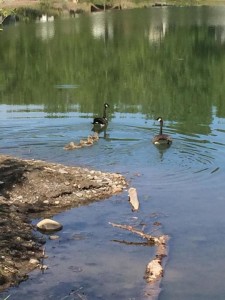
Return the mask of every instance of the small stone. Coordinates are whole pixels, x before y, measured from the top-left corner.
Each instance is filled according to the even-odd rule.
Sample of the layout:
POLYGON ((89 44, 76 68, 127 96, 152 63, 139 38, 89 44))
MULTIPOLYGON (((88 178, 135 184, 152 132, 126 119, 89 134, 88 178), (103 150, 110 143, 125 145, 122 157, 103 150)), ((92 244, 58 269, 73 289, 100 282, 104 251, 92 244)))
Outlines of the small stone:
POLYGON ((41 221, 36 225, 39 230, 44 231, 56 231, 61 230, 63 226, 58 222, 50 219, 45 219, 41 221))
POLYGON ((39 261, 37 259, 31 258, 29 262, 29 263, 37 265, 39 264, 39 261))
POLYGON ((64 169, 59 169, 58 172, 62 174, 68 174, 68 172, 64 169))
POLYGON ((119 174, 114 174, 114 178, 121 178, 121 175, 119 174))
POLYGON ((95 182, 98 184, 103 184, 103 181, 100 179, 95 179, 95 182))
POLYGON ((117 187, 113 189, 113 193, 117 193, 121 192, 121 188, 119 187, 117 187))
POLYGON ((59 239, 59 236, 57 235, 53 235, 49 236, 50 241, 51 240, 55 240, 59 239))
POLYGON ((42 265, 41 264, 40 269, 44 271, 48 269, 48 266, 46 265, 42 265))
POLYGON ((76 193, 77 198, 78 197, 82 197, 84 195, 81 193, 76 193))
POLYGON ((96 170, 95 175, 100 176, 103 174, 101 171, 97 171, 96 170))

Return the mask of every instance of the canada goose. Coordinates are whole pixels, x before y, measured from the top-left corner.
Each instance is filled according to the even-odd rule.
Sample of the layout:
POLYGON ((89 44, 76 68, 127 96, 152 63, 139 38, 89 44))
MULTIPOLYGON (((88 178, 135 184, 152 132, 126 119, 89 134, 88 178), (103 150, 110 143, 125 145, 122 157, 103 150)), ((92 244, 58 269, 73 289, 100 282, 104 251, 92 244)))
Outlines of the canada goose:
POLYGON ((104 104, 103 117, 98 117, 94 118, 93 122, 92 123, 94 126, 97 125, 101 127, 102 128, 107 126, 108 124, 107 113, 107 109, 109 106, 109 104, 105 103, 104 104))
POLYGON ((163 124, 163 120, 160 116, 159 118, 158 116, 157 121, 161 122, 160 123, 160 133, 158 135, 154 136, 153 140, 151 141, 156 145, 161 145, 165 144, 170 145, 172 143, 172 139, 169 135, 165 134, 162 133, 163 124))

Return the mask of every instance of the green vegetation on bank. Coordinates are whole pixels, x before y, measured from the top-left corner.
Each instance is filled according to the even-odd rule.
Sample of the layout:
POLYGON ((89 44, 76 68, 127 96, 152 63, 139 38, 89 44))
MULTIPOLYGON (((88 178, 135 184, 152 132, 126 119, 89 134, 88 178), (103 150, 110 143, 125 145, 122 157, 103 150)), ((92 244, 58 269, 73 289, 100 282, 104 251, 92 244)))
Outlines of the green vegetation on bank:
MULTIPOLYGON (((59 16, 63 14, 67 11, 73 10, 75 12, 90 12, 92 7, 103 9, 114 8, 116 7, 121 9, 140 8, 154 6, 154 5, 161 6, 166 6, 164 5, 173 6, 184 6, 207 5, 225 5, 225 0, 93 0, 79 0, 75 1, 63 0, 39 0, 27 2, 25 6, 22 1, 20 6, 19 4, 20 0, 14 1, 0 0, 0 16, 5 17, 12 14, 18 16, 20 20, 27 21, 34 19, 38 16, 42 14, 49 14, 59 16)), ((0 23, 1 25, 1 18, 0 23)))

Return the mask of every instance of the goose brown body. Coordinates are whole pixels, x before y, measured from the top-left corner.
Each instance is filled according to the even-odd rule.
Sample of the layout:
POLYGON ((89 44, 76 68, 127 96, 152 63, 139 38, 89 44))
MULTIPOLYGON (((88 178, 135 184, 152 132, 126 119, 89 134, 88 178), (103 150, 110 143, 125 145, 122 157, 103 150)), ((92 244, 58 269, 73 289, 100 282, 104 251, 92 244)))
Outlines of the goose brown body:
POLYGON ((93 122, 91 123, 95 126, 96 125, 102 127, 104 127, 108 125, 107 113, 107 109, 109 106, 109 104, 108 103, 104 103, 103 117, 102 115, 102 117, 98 117, 94 118, 93 122))

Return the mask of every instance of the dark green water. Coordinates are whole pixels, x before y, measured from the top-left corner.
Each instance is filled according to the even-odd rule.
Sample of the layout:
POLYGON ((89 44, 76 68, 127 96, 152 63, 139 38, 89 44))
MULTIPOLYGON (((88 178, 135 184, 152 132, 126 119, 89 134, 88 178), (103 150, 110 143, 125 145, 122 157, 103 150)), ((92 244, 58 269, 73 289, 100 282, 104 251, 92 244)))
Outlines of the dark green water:
POLYGON ((128 233, 111 228, 108 222, 132 224, 140 228, 140 224, 146 224, 146 231, 152 231, 152 225, 156 220, 162 223, 161 231, 171 236, 169 254, 161 287, 160 300, 224 299, 225 293, 224 279, 225 223, 225 196, 224 191, 225 167, 225 8, 194 7, 186 8, 165 8, 157 8, 101 13, 46 23, 22 24, 6 27, 0 34, 0 129, 1 153, 22 157, 54 161, 70 165, 78 165, 102 170, 121 172, 138 191, 141 207, 138 213, 132 213, 128 204, 126 191, 105 201, 65 212, 54 217, 65 225, 58 241, 47 242, 46 247, 49 258, 46 262, 50 268, 44 275, 37 272, 32 273, 29 280, 2 294, 2 298, 11 293, 10 299, 23 299, 29 294, 32 299, 79 299, 80 294, 85 299, 152 299, 144 297, 144 291, 149 289, 143 278, 145 267, 154 255, 154 248, 139 246, 130 246, 112 241, 116 240, 143 241, 128 233), (101 113, 105 100, 110 104, 108 129, 95 146, 73 151, 66 151, 62 148, 70 141, 77 141, 90 134, 92 118, 101 113), (164 131, 173 136, 173 145, 168 149, 157 149, 150 141, 160 128, 155 120, 159 115, 165 119, 164 131))

